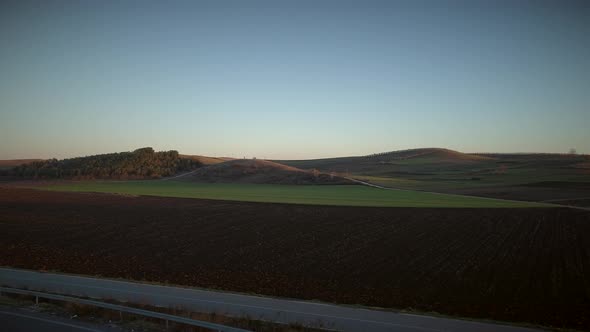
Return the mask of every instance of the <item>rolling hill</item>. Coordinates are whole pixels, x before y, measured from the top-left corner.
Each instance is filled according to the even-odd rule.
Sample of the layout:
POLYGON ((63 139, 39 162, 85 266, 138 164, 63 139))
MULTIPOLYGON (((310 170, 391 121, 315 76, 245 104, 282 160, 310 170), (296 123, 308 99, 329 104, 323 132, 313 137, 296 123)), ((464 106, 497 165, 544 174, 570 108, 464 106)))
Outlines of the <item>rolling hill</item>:
POLYGON ((180 155, 175 151, 155 152, 150 147, 133 151, 60 160, 17 160, 0 162, 0 174, 3 180, 17 178, 105 179, 146 179, 171 178, 176 180, 200 183, 296 184, 352 184, 347 177, 391 188, 472 195, 490 197, 539 201, 548 200, 570 200, 590 197, 586 184, 590 182, 590 155, 536 153, 465 153, 443 148, 426 148, 402 150, 359 156, 305 160, 280 160, 276 161, 211 157, 200 155, 180 155))
POLYGON ((221 163, 226 161, 233 160, 233 158, 225 157, 213 157, 198 155, 185 155, 181 154, 180 157, 186 159, 194 160, 203 165, 211 165, 221 163))
POLYGON ((241 183, 264 184, 353 184, 351 181, 332 175, 311 170, 304 170, 270 161, 254 159, 235 159, 220 163, 212 164, 197 170, 188 176, 180 178, 185 181, 190 181, 208 183, 241 183))
POLYGON ((443 148, 420 148, 379 153, 363 156, 343 157, 333 158, 302 160, 275 160, 276 162, 303 169, 317 169, 328 172, 341 172, 353 174, 373 175, 378 174, 387 174, 394 172, 419 174, 424 173, 434 173, 443 171, 462 171, 470 169, 494 168, 498 165, 518 165, 523 168, 533 166, 538 168, 565 167, 585 168, 590 161, 590 157, 585 155, 551 154, 521 153, 517 154, 483 153, 465 153, 443 148))
POLYGON ((424 171, 431 172, 441 169, 452 168, 463 165, 472 165, 477 163, 494 161, 494 157, 483 156, 463 153, 447 149, 439 148, 423 148, 386 152, 362 156, 333 158, 306 160, 276 160, 276 162, 304 169, 310 169, 315 168, 323 171, 356 174, 374 175, 377 174, 387 174, 393 171, 416 172, 424 171))
POLYGON ((467 162, 492 160, 493 158, 486 156, 462 153, 457 151, 441 148, 424 148, 420 149, 413 149, 394 151, 376 154, 365 156, 365 158, 386 162, 390 161, 411 160, 419 160, 423 162, 444 163, 458 163, 467 162))
POLYGON ((324 172, 333 172, 382 186, 401 189, 472 195, 497 198, 538 201, 551 200, 586 200, 577 205, 588 205, 590 194, 586 184, 590 182, 590 156, 574 154, 540 153, 483 153, 473 154, 438 148, 426 148, 395 151, 364 156, 305 160, 281 160, 276 162, 303 169, 314 168, 324 172), (539 182, 543 185, 530 186, 539 182))

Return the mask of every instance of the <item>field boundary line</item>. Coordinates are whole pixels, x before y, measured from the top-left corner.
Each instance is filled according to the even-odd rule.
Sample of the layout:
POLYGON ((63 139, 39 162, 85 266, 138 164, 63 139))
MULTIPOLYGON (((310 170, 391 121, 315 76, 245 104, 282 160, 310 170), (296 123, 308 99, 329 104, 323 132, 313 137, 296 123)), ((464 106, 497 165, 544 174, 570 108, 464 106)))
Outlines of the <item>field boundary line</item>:
POLYGON ((462 197, 478 198, 483 199, 496 201, 518 203, 534 203, 547 205, 547 207, 559 207, 577 209, 586 211, 590 211, 590 208, 559 204, 550 203, 550 201, 556 201, 558 200, 538 201, 540 202, 530 201, 526 201, 512 200, 497 198, 477 196, 466 195, 447 193, 434 192, 430 191, 416 190, 403 189, 399 188, 386 187, 379 185, 374 184, 353 178, 348 177, 344 177, 344 178, 363 185, 384 190, 405 191, 409 192, 413 191, 417 191, 425 193, 462 197))
POLYGON ((590 198, 590 197, 580 197, 578 198, 577 198, 553 199, 540 201, 543 202, 557 202, 562 201, 579 200, 589 200, 590 198))

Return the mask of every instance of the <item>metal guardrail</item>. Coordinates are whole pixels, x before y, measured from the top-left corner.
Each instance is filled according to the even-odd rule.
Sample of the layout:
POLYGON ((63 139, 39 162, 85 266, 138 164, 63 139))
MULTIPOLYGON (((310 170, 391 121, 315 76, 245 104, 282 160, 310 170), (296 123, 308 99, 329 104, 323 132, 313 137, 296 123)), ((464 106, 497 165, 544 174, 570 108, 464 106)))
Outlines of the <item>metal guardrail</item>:
POLYGON ((38 302, 38 298, 43 298, 62 301, 94 306, 109 309, 116 311, 130 313, 165 320, 167 327, 169 321, 205 328, 222 332, 250 332, 250 331, 218 324, 167 314, 146 310, 119 305, 98 301, 84 299, 73 297, 19 289, 4 287, 0 287, 0 292, 34 296, 36 297, 36 302, 38 302))

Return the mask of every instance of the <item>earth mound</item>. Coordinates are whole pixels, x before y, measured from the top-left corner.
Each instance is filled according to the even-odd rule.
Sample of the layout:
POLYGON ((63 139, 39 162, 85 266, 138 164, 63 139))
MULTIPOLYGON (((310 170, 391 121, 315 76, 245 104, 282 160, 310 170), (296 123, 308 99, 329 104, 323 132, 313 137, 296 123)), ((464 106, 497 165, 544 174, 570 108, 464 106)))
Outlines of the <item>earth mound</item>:
POLYGON ((197 182, 218 183, 243 183, 268 184, 355 184, 351 181, 331 174, 322 173, 315 170, 304 170, 270 161, 253 159, 236 159, 203 167, 183 179, 197 182))
POLYGON ((183 158, 193 160, 203 165, 209 165, 221 163, 230 160, 232 160, 232 158, 224 157, 211 157, 199 155, 182 155, 181 153, 180 157, 183 158))

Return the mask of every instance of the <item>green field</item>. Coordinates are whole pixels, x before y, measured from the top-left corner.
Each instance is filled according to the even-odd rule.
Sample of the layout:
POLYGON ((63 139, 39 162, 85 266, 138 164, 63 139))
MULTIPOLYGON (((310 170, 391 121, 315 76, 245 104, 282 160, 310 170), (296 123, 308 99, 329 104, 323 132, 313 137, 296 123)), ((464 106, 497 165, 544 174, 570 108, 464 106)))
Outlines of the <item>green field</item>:
POLYGON ((316 186, 312 185, 267 185, 245 184, 207 184, 166 181, 108 181, 103 182, 73 182, 42 187, 43 189, 59 191, 88 192, 115 193, 133 195, 141 195, 226 200, 256 202, 351 206, 392 207, 448 207, 491 208, 540 207, 548 205, 524 202, 514 202, 483 198, 450 195, 401 190, 386 190, 357 185, 316 186))

